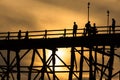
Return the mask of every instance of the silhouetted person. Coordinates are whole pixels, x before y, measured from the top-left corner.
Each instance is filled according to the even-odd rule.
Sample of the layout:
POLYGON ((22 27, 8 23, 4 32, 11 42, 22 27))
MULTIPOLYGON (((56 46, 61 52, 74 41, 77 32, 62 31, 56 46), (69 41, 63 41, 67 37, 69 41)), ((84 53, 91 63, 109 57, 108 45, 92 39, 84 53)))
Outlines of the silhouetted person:
POLYGON ((25 39, 28 39, 29 38, 28 34, 28 30, 27 32, 26 30, 25 39))
POLYGON ((113 33, 115 33, 115 26, 116 22, 114 18, 112 18, 112 28, 111 26, 113 33))
POLYGON ((73 37, 76 37, 77 30, 78 26, 77 26, 76 22, 74 22, 73 29, 73 37))
POLYGON ((97 31, 96 24, 94 22, 92 29, 93 36, 94 35, 96 35, 97 31))
POLYGON ((20 41, 21 37, 21 30, 19 30, 18 34, 18 38, 20 41))
POLYGON ((91 25, 89 20, 88 23, 85 24, 86 30, 86 34, 90 35, 91 33, 91 25))

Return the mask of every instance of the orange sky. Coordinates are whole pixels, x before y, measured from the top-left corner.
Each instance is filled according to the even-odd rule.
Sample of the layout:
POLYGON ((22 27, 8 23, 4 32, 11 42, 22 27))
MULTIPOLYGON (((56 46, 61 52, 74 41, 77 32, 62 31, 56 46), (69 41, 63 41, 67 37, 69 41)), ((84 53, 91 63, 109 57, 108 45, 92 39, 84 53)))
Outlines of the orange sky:
POLYGON ((0 32, 3 31, 13 31, 24 30, 22 31, 31 30, 35 30, 54 29, 59 29, 68 28, 72 28, 73 22, 76 21, 79 27, 79 28, 83 28, 85 24, 87 21, 87 3, 90 1, 91 5, 90 6, 90 19, 91 23, 93 23, 95 22, 98 26, 103 25, 107 26, 107 10, 111 11, 110 12, 110 22, 111 24, 111 19, 113 16, 116 20, 118 25, 120 24, 119 22, 120 20, 119 16, 120 12, 119 7, 120 9, 120 2, 119 0, 0 0, 0 32))
POLYGON ((96 0, 59 0, 1 0, 0 3, 0 24, 1 28, 0 31, 18 31, 19 29, 24 30, 32 30, 51 29, 55 29, 68 28, 72 28, 73 22, 76 21, 80 28, 83 27, 84 27, 84 25, 87 21, 87 3, 90 1, 91 5, 90 6, 90 19, 91 23, 95 23, 94 22, 98 25, 106 25, 107 23, 107 15, 106 11, 109 10, 110 10, 110 22, 112 17, 113 17, 117 20, 117 24, 119 24, 118 22, 120 21, 119 16, 120 11, 119 10, 120 6, 119 0, 104 0, 106 1, 96 0), (117 4, 117 8, 116 6, 117 4))

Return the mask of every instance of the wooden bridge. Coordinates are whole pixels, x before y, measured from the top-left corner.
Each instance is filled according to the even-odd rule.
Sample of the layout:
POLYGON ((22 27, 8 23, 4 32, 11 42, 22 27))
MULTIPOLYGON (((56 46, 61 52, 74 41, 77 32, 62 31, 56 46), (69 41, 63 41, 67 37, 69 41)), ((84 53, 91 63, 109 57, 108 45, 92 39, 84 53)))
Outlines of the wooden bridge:
POLYGON ((0 79, 3 80, 19 80, 23 79, 23 76, 25 76, 26 80, 59 80, 61 79, 58 74, 58 73, 62 75, 62 74, 66 73, 66 79, 72 80, 74 79, 79 80, 83 80, 84 78, 84 73, 88 73, 89 80, 94 80, 98 79, 100 80, 104 79, 111 80, 115 78, 116 76, 120 79, 120 69, 115 69, 114 64, 115 60, 113 59, 117 58, 120 59, 120 54, 116 53, 115 49, 119 50, 120 44, 120 26, 116 26, 116 29, 114 34, 109 28, 111 26, 97 26, 97 29, 98 33, 89 35, 89 36, 83 32, 86 29, 78 29, 75 37, 73 37, 73 29, 68 29, 50 30, 32 31, 28 31, 8 32, 0 32, 0 79), (58 56, 60 55, 56 53, 59 48, 62 48, 71 49, 70 52, 64 53, 68 55, 69 55, 69 63, 68 63, 61 57, 58 56), (56 65, 56 59, 60 59, 58 60, 61 61, 62 65, 61 64, 56 65), (39 60, 39 64, 36 65, 36 55, 39 60), (65 70, 56 70, 56 68, 65 68, 65 70), (53 52, 48 55, 47 50, 49 50, 53 52), (26 59, 28 59, 28 57, 30 57, 28 62, 25 63, 26 59), (84 69, 85 65, 86 63, 87 69, 84 69), (86 54, 87 51, 87 56, 86 54), (116 70, 118 71, 113 71, 116 70))

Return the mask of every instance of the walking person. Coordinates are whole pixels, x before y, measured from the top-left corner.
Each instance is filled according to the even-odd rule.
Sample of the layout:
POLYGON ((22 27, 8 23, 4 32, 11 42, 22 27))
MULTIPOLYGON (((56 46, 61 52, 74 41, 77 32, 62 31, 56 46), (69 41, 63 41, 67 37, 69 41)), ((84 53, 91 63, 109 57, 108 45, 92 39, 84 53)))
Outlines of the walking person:
POLYGON ((76 37, 78 25, 77 26, 76 22, 74 22, 73 29, 73 37, 76 37))

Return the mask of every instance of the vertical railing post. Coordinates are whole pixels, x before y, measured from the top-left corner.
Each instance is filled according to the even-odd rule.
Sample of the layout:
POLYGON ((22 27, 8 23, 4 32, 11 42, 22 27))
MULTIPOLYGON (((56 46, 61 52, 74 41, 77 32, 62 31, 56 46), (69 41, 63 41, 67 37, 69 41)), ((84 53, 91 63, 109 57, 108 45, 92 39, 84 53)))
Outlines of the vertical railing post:
POLYGON ((45 30, 45 34, 44 37, 47 38, 47 30, 45 30))
POLYGON ((21 30, 19 30, 18 35, 18 40, 22 39, 21 38, 21 30))
POLYGON ((29 39, 29 32, 27 30, 25 34, 25 39, 29 39))
POLYGON ((10 32, 8 32, 7 40, 11 39, 10 38, 10 32))
POLYGON ((66 29, 64 29, 64 37, 66 37, 66 29))

